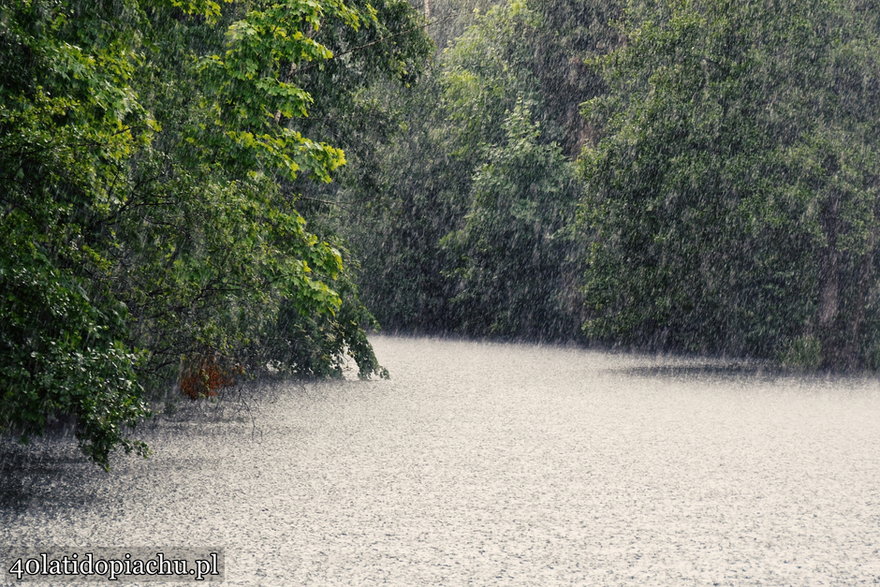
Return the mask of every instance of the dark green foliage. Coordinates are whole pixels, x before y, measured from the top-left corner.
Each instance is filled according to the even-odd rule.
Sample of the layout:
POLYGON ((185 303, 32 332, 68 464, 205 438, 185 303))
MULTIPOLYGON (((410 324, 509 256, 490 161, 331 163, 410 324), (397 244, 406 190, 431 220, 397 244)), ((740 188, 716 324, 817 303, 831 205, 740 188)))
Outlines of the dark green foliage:
MULTIPOLYGON (((105 468, 109 451, 117 446, 146 455, 146 447, 141 443, 125 439, 123 427, 133 425, 148 414, 140 397, 141 389, 134 369, 137 359, 120 341, 126 315, 123 307, 106 303, 100 308, 87 296, 85 283, 56 269, 34 245, 15 235, 8 239, 6 253, 0 260, 0 287, 4 293, 0 307, 0 377, 4 383, 0 389, 0 428, 10 430, 24 437, 39 434, 57 418, 74 418, 84 452, 105 468)), ((13 232, 16 227, 4 226, 13 232)))
POLYGON ((308 228, 298 197, 306 179, 325 183, 346 160, 340 149, 305 135, 318 130, 302 122, 318 101, 326 114, 344 108, 349 93, 372 77, 389 72, 403 80, 425 52, 426 40, 412 25, 417 17, 401 2, 387 0, 378 5, 334 0, 220 3, 190 0, 122 0, 111 2, 31 0, 0 6, 0 61, 5 69, 0 92, 0 174, 3 184, 0 268, 4 294, 0 329, 3 381, 0 391, 0 428, 25 435, 38 434, 54 419, 71 419, 88 455, 104 466, 113 447, 144 449, 128 439, 126 430, 145 414, 143 391, 165 390, 175 380, 182 360, 217 355, 248 364, 253 374, 270 363, 292 374, 337 375, 346 355, 356 360, 361 376, 384 375, 362 329, 373 324, 342 262, 341 244, 331 231, 320 236, 308 228), (338 71, 328 59, 347 60, 360 43, 373 48, 367 57, 356 60, 362 80, 329 93, 338 71))
MULTIPOLYGON (((353 186, 346 192, 359 204, 345 230, 361 253, 363 268, 359 278, 365 299, 386 328, 512 337, 568 338, 576 334, 581 320, 576 281, 576 242, 559 230, 574 213, 577 188, 572 179, 570 160, 588 133, 577 113, 578 104, 603 88, 597 75, 587 75, 582 60, 606 39, 612 9, 590 3, 563 0, 547 3, 532 2, 489 3, 470 15, 471 22, 438 58, 436 65, 407 98, 391 98, 400 121, 399 136, 375 152, 373 181, 366 190, 353 186), (513 132, 514 119, 527 126, 513 132), (529 113, 524 119, 522 104, 529 104, 529 113)), ((433 3, 436 14, 447 13, 452 3, 433 3)))
POLYGON ((362 287, 364 301, 375 314, 384 328, 434 332, 450 330, 448 300, 453 296, 452 285, 441 273, 448 256, 440 247, 439 240, 449 232, 460 215, 462 192, 466 187, 461 174, 455 172, 461 162, 444 154, 445 136, 435 128, 442 123, 442 115, 436 107, 436 84, 430 72, 410 94, 394 98, 384 87, 375 91, 394 109, 387 113, 389 122, 400 116, 396 133, 392 127, 387 130, 389 137, 376 144, 367 160, 371 166, 368 173, 360 173, 348 182, 340 195, 351 203, 346 209, 344 230, 360 259, 359 282, 362 287))
POLYGON ((439 49, 443 50, 452 43, 472 24, 475 14, 484 13, 493 6, 499 4, 499 0, 416 0, 412 3, 420 8, 428 23, 427 30, 439 49))
POLYGON ((443 242, 460 259, 454 272, 459 290, 452 303, 463 331, 478 335, 532 338, 574 336, 578 322, 566 314, 564 300, 569 264, 566 257, 569 244, 562 229, 573 219, 575 202, 578 195, 570 165, 557 145, 539 144, 540 131, 532 121, 529 107, 520 101, 504 121, 505 141, 490 150, 487 162, 476 171, 471 187, 470 204, 462 228, 448 235, 443 242))
POLYGON ((587 0, 554 0, 550 2, 427 2, 420 5, 438 16, 465 5, 478 11, 433 26, 443 50, 435 66, 408 99, 394 101, 385 122, 401 119, 399 139, 387 124, 389 142, 374 152, 367 188, 348 185, 344 193, 359 204, 346 230, 364 261, 360 282, 366 298, 390 328, 511 336, 570 336, 570 326, 586 318, 585 333, 591 340, 650 348, 758 356, 810 367, 842 368, 880 365, 877 307, 878 64, 877 7, 874 2, 662 2, 598 3, 587 0), (573 221, 569 162, 583 147, 581 220, 573 221), (529 104, 529 131, 511 135, 510 124, 518 115, 517 104, 529 104), (557 256, 553 270, 543 262, 557 256), (584 273, 580 286, 572 274, 584 273))
POLYGON ((694 351, 745 354, 841 367, 865 364, 875 287, 877 204, 877 30, 847 5, 812 1, 781 5, 772 1, 633 4, 624 25, 625 44, 600 62, 611 91, 588 105, 587 114, 605 138, 584 151, 582 163, 587 185, 584 215, 594 243, 585 282, 590 316, 586 329, 591 336, 618 342, 694 351))
POLYGON ((0 388, 0 428, 27 436, 39 433, 56 418, 73 418, 84 451, 105 467, 109 450, 117 445, 144 453, 144 446, 125 439, 123 430, 146 414, 135 369, 136 359, 125 331, 126 308, 114 299, 106 281, 109 267, 101 252, 113 239, 95 228, 96 219, 116 203, 126 186, 124 165, 132 152, 149 140, 151 120, 137 100, 130 81, 137 60, 130 50, 137 38, 138 6, 133 2, 105 3, 31 2, 4 3, 0 17, 0 58, 4 71, 0 97, 0 181, 2 185, 2 246, 0 260, 3 301, 0 307, 0 368, 3 372, 0 388))

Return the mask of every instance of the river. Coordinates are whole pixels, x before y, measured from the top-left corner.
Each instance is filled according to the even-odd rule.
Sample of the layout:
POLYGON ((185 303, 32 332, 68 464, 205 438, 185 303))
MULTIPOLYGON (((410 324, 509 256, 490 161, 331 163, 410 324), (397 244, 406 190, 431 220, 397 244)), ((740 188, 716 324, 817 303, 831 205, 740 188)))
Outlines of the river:
POLYGON ((0 544, 143 547, 223 547, 227 585, 511 584, 524 585, 851 585, 880 583, 880 384, 875 377, 818 377, 776 373, 744 362, 600 352, 566 347, 378 336, 372 339, 381 362, 391 371, 392 380, 250 385, 215 404, 185 402, 139 431, 155 452, 149 460, 119 455, 109 475, 84 462, 68 440, 40 440, 29 453, 7 443, 0 454, 0 544))

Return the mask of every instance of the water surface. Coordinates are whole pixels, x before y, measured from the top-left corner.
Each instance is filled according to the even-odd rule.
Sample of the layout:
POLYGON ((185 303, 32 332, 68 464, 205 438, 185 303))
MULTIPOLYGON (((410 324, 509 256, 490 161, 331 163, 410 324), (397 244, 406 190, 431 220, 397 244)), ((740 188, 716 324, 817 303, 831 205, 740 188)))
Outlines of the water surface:
POLYGON ((231 394, 220 405, 189 405, 145 428, 141 434, 155 450, 150 460, 118 456, 109 475, 82 461, 67 442, 40 442, 33 456, 7 444, 0 458, 0 543, 92 546, 222 546, 225 550, 227 585, 389 584, 820 585, 880 584, 880 384, 875 377, 819 378, 775 373, 741 363, 607 353, 560 347, 379 336, 372 338, 379 358, 393 372, 391 381, 259 385, 231 394))

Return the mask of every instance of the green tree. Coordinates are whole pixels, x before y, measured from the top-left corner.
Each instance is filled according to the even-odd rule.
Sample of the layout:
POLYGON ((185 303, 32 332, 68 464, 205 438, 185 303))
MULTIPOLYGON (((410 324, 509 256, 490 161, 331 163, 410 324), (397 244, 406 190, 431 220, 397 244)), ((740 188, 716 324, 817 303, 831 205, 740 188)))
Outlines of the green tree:
POLYGON ((0 93, 0 173, 3 185, 2 242, 0 273, 4 293, 0 305, 0 350, 4 383, 0 389, 0 426, 28 436, 40 432, 59 415, 73 415, 84 451, 106 466, 107 451, 115 445, 144 452, 143 446, 124 439, 121 427, 139 420, 146 412, 134 370, 135 358, 125 330, 125 309, 113 296, 105 280, 94 284, 93 276, 106 276, 108 266, 100 252, 107 240, 89 230, 93 218, 119 201, 118 178, 132 154, 148 142, 156 126, 138 100, 131 81, 138 61, 133 48, 137 45, 139 16, 137 3, 45 2, 5 2, 0 10, 0 58, 4 71, 0 93))
POLYGON ((567 314, 565 301, 572 260, 567 258, 570 243, 564 231, 574 215, 574 206, 578 193, 571 164, 563 155, 558 144, 540 144, 540 129, 532 121, 529 106, 519 101, 504 122, 505 140, 490 151, 488 161, 477 170, 471 186, 470 203, 462 228, 448 235, 443 243, 460 257, 455 270, 459 291, 452 301, 464 332, 480 335, 533 338, 572 336, 577 333, 577 321, 567 314))
POLYGON ((856 3, 810 2, 785 5, 759 0, 735 3, 721 1, 632 3, 622 26, 625 44, 598 61, 610 92, 588 103, 587 114, 602 138, 585 149, 581 162, 588 194, 582 210, 593 244, 586 277, 589 336, 622 343, 706 352, 725 352, 797 360, 828 366, 863 365, 876 330, 871 292, 875 289, 877 177, 877 28, 856 3))
POLYGON ((372 4, 334 0, 219 3, 208 0, 121 0, 107 3, 78 0, 29 0, 0 6, 0 61, 5 67, 0 89, 0 173, 4 182, 0 274, 4 295, 0 304, 0 368, 4 374, 0 395, 0 428, 27 436, 41 432, 54 419, 72 417, 85 451, 104 467, 114 446, 144 452, 146 447, 129 439, 126 430, 146 414, 143 390, 163 389, 176 377, 181 359, 220 355, 258 370, 270 362, 295 374, 322 375, 338 373, 345 353, 356 359, 362 376, 383 374, 361 328, 370 321, 344 268, 337 236, 309 231, 297 190, 303 178, 325 183, 346 160, 341 149, 307 137, 305 119, 317 99, 311 90, 329 86, 331 50, 321 39, 339 38, 354 47, 359 33, 366 32, 363 43, 377 46, 362 66, 400 72, 419 57, 413 35, 387 38, 380 15, 398 24, 413 21, 400 2, 384 1, 378 11, 372 4))
MULTIPOLYGON (((563 239, 561 232, 548 249, 544 237, 519 242, 517 248, 509 248, 502 231, 488 232, 485 238, 477 239, 479 230, 511 219, 505 206, 488 205, 488 192, 510 189, 509 200, 532 208, 534 221, 545 227, 557 226, 561 205, 575 206, 570 196, 571 167, 569 162, 592 131, 578 117, 578 104, 604 90, 601 77, 587 71, 583 61, 588 55, 614 43, 617 36, 608 23, 615 13, 614 5, 576 0, 555 0, 551 2, 498 2, 470 14, 470 22, 437 58, 436 63, 407 99, 394 102, 401 121, 399 138, 378 149, 376 180, 358 201, 369 202, 351 216, 356 219, 346 231, 360 250, 367 251, 360 280, 365 298, 386 327, 486 335, 568 337, 580 320, 577 279, 542 278, 525 271, 507 275, 513 282, 493 291, 489 265, 473 265, 496 263, 499 270, 545 257, 563 239), (516 104, 530 104, 528 120, 541 130, 518 152, 521 140, 510 135, 511 118, 523 119, 516 104), (519 322, 511 317, 518 311, 496 305, 536 297, 541 310, 519 322), (565 306, 566 320, 554 313, 565 306), (501 256, 489 262, 489 249, 501 256), (538 316, 546 317, 538 333, 538 316), (518 156, 522 169, 511 163, 518 156)), ((570 255, 559 255, 559 271, 570 275, 574 266, 570 255)), ((569 250, 577 251, 576 242, 566 236, 569 250)), ((437 14, 450 3, 434 3, 437 14)), ((526 230, 527 221, 515 225, 526 230)))

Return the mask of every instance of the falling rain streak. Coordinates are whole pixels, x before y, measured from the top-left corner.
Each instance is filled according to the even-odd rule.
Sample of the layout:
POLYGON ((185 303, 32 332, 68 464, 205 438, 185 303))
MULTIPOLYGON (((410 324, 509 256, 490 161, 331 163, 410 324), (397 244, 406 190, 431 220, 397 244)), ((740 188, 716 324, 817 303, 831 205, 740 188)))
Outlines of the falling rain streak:
POLYGON ((880 354, 880 197, 880 4, 873 2, 509 0, 273 0, 264 2, 35 0, 0 4, 0 288, 1 516, 5 541, 138 543, 224 538, 232 583, 478 582, 701 583, 776 584, 877 582, 876 456, 880 354), (88 459, 112 473, 107 477, 70 455, 72 439, 88 459))

